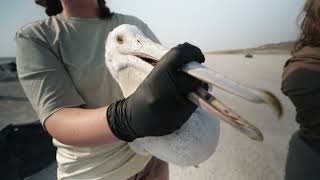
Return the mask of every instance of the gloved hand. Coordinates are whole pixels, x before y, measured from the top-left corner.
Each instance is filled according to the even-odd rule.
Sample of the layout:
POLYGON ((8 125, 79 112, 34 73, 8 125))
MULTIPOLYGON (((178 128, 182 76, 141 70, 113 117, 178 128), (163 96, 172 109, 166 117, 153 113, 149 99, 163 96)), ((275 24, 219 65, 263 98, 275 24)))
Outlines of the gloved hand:
POLYGON ((134 93, 126 99, 116 102, 110 105, 107 110, 107 118, 110 127, 115 136, 124 141, 130 142, 139 137, 152 136, 160 136, 172 133, 174 131, 180 128, 195 110, 197 106, 187 99, 187 94, 200 86, 202 82, 182 72, 181 68, 186 64, 192 61, 196 61, 200 63, 204 62, 205 58, 200 49, 187 43, 185 43, 172 49, 166 54, 164 56, 147 77, 140 85, 134 93))

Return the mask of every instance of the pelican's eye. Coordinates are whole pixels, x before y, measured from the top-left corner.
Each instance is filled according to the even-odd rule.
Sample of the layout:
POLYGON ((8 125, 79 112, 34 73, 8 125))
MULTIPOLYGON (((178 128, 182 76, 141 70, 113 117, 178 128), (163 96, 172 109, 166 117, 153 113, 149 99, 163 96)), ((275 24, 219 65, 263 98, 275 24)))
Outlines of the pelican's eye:
POLYGON ((116 39, 119 44, 123 44, 124 42, 124 36, 122 35, 118 35, 117 34, 116 39))

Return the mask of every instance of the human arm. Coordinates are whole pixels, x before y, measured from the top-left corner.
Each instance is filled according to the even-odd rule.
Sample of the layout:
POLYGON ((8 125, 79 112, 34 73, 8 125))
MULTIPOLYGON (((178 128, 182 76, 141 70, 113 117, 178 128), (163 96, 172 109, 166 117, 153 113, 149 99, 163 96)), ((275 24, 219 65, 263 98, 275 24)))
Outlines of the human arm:
POLYGON ((105 109, 103 114, 101 110, 107 107, 96 109, 85 109, 80 107, 86 103, 76 89, 72 80, 63 65, 62 61, 45 39, 25 31, 23 32, 18 32, 16 37, 17 51, 17 65, 20 82, 29 100, 44 126, 53 138, 64 144, 78 146, 93 146, 116 141, 116 139, 108 130, 108 125, 102 114, 105 116, 105 109))
POLYGON ((115 137, 111 131, 107 122, 106 115, 105 113, 108 107, 104 107, 96 109, 85 109, 77 107, 73 108, 64 108, 56 112, 49 117, 45 122, 45 126, 49 133, 56 139, 60 142, 66 144, 80 147, 84 147, 93 146, 110 143, 118 141, 118 138, 115 137))

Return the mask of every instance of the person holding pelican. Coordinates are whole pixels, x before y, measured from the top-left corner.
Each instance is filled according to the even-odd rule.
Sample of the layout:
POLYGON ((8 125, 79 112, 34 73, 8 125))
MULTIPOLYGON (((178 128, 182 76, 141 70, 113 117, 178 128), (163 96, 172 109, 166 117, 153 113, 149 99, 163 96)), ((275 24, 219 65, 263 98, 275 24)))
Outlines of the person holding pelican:
POLYGON ((206 60, 200 49, 187 43, 166 50, 157 43, 142 43, 146 42, 159 42, 145 23, 135 17, 113 13, 106 7, 104 0, 57 0, 53 1, 37 0, 37 3, 46 8, 46 12, 50 17, 44 20, 29 24, 21 28, 16 34, 17 52, 17 63, 19 78, 26 94, 44 126, 53 137, 53 142, 57 147, 58 179, 168 179, 168 164, 154 157, 138 155, 131 142, 151 138, 150 143, 146 141, 139 141, 144 150, 157 157, 176 164, 197 165, 207 159, 214 151, 219 134, 218 123, 209 123, 208 114, 229 124, 253 140, 262 141, 263 135, 259 129, 236 114, 201 86, 203 81, 234 95, 255 103, 267 103, 279 117, 282 113, 281 102, 271 93, 264 90, 247 87, 201 65, 206 60), (126 78, 136 73, 142 81, 135 84, 138 88, 130 89, 122 88, 127 85, 135 85, 126 78), (136 70, 122 78, 117 75, 132 67, 136 70), (206 158, 197 158, 197 147, 206 158), (171 150, 170 156, 164 157, 163 149, 171 150), (172 157, 179 153, 184 155, 174 161, 172 157), (195 111, 198 106, 207 112, 195 111), (202 118, 190 118, 195 114, 202 118), (159 148, 147 148, 151 144, 159 148), (172 143, 165 138, 171 136, 172 143), (167 148, 171 144, 178 144, 167 148), (199 127, 208 127, 200 130, 199 127), (208 120, 200 122, 197 120, 208 120))
POLYGON ((198 47, 187 44, 179 45, 162 58, 162 63, 156 66, 152 72, 136 92, 131 97, 124 100, 119 87, 104 66, 104 45, 106 36, 112 29, 121 24, 128 23, 136 25, 150 38, 158 42, 156 37, 144 22, 132 16, 111 13, 103 0, 36 0, 37 3, 46 8, 46 12, 50 17, 44 20, 29 24, 21 28, 16 34, 17 54, 17 65, 19 78, 26 95, 37 113, 43 125, 53 138, 54 145, 58 148, 57 152, 58 172, 57 178, 62 180, 73 179, 156 179, 163 180, 168 179, 168 164, 150 156, 141 156, 135 153, 128 147, 127 143, 137 138, 147 136, 159 136, 168 134, 180 128, 187 119, 196 110, 196 105, 186 98, 186 94, 200 86, 201 81, 185 74, 179 70, 183 65, 191 61, 204 62, 204 56, 198 47))

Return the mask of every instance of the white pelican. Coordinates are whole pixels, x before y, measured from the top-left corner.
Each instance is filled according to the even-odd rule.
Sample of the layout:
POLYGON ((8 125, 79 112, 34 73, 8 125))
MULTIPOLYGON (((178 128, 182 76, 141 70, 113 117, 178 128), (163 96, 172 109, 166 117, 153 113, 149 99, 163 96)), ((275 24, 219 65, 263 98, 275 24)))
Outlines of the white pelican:
MULTIPOLYGON (((197 165, 209 158, 215 150, 219 136, 219 123, 216 119, 223 120, 247 135, 252 139, 260 141, 263 140, 262 134, 257 128, 234 113, 204 89, 200 88, 195 92, 189 94, 188 98, 200 107, 196 110, 185 124, 177 131, 169 135, 158 137, 146 137, 137 139, 129 144, 132 149, 141 154, 151 154, 161 159, 171 163, 184 166, 197 165)), ((141 31, 136 26, 125 24, 117 27, 109 34, 106 44, 106 65, 111 74, 119 85, 125 97, 129 97, 150 72, 158 60, 169 50, 145 37, 141 31)), ((257 103, 266 103, 281 116, 282 111, 280 102, 271 93, 246 87, 235 82, 197 63, 191 62, 185 66, 183 70, 187 73, 201 80, 247 100, 257 103)))

